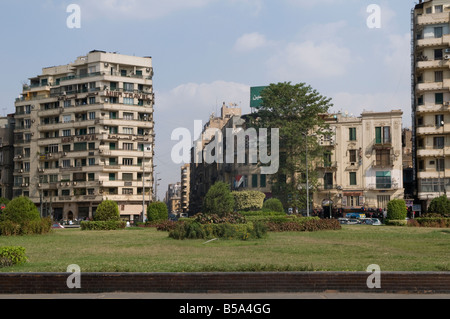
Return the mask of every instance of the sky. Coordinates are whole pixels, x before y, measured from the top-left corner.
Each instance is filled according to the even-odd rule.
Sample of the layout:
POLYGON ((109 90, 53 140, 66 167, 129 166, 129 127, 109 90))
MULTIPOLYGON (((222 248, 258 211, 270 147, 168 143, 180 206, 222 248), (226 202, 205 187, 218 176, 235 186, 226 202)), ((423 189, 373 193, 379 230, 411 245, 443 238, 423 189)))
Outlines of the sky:
POLYGON ((174 163, 171 157, 172 148, 179 142, 171 139, 172 132, 178 128, 185 128, 194 133, 194 120, 207 122, 211 114, 219 115, 223 103, 240 105, 244 114, 250 112, 250 87, 282 82, 307 83, 323 95, 332 99, 333 107, 330 111, 359 115, 364 111, 387 111, 400 109, 404 111, 403 127, 411 126, 411 26, 410 13, 417 1, 355 0, 131 0, 25 0, 7 1, 0 2, 0 66, 0 115, 14 113, 14 102, 21 92, 22 84, 42 73, 42 68, 71 63, 94 49, 129 55, 152 57, 154 70, 156 152, 154 162, 159 179, 158 196, 163 200, 168 184, 180 181, 180 164, 174 163), (80 7, 79 26, 68 25, 74 12, 66 10, 72 3, 80 7))

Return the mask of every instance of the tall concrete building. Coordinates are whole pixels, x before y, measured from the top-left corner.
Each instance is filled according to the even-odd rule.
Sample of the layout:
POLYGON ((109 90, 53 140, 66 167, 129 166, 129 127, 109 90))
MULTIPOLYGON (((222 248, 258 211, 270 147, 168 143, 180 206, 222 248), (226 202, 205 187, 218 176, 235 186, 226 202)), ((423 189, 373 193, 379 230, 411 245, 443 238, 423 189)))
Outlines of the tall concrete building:
POLYGON ((432 199, 450 192, 450 82, 450 2, 446 0, 432 0, 428 1, 420 1, 414 8, 412 12, 412 102, 413 124, 413 146, 414 178, 416 182, 417 198, 422 204, 422 211, 427 207, 432 199))
POLYGON ((385 209, 390 199, 404 199, 403 178, 402 141, 402 111, 393 111, 389 112, 364 112, 359 116, 348 116, 344 114, 328 114, 323 116, 330 129, 330 137, 319 141, 325 150, 322 161, 316 162, 316 167, 319 174, 319 188, 313 195, 313 209, 324 211, 324 217, 327 217, 338 209, 344 212, 361 212, 362 206, 368 210, 385 209))
POLYGON ((145 200, 153 190, 154 111, 153 72, 151 57, 136 57, 98 51, 92 51, 85 56, 78 57, 75 62, 66 65, 44 68, 41 75, 31 78, 29 84, 24 85, 21 97, 16 100, 14 143, 16 157, 14 161, 14 196, 26 196, 41 208, 46 207, 44 214, 53 216, 55 220, 92 218, 99 203, 107 199, 117 201, 121 216, 124 220, 141 220, 145 200))
POLYGON ((13 176, 14 170, 14 132, 15 122, 14 115, 7 115, 9 116, 0 118, 0 196, 11 200, 13 196, 13 188, 14 180, 13 176))
POLYGON ((187 213, 189 212, 189 208, 190 186, 190 164, 186 164, 181 167, 181 212, 183 213, 187 213))

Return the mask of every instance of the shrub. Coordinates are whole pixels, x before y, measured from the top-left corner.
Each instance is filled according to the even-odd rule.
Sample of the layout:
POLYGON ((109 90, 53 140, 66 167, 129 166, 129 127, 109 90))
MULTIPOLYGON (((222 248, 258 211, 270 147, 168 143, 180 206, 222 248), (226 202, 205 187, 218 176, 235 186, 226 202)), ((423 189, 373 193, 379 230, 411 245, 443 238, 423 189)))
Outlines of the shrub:
POLYGON ((168 218, 168 209, 166 204, 162 202, 153 202, 148 205, 147 210, 147 217, 148 221, 152 222, 159 221, 167 220, 168 218))
POLYGON ((247 211, 258 210, 262 209, 265 197, 265 195, 263 192, 255 191, 235 191, 231 193, 234 197, 235 203, 235 210, 240 211, 247 211))
POLYGON ((385 225, 390 226, 407 226, 408 222, 408 221, 404 219, 400 220, 389 219, 391 220, 385 220, 385 225))
POLYGON ((155 226, 158 231, 169 231, 173 230, 176 226, 178 222, 173 221, 169 220, 164 220, 166 221, 161 221, 157 223, 154 224, 154 228, 155 226))
POLYGON ((428 213, 432 213, 444 216, 450 215, 450 201, 445 194, 441 196, 433 199, 430 204, 428 208, 428 213))
POLYGON ((3 211, 4 212, 0 215, 1 221, 10 221, 14 223, 21 224, 26 221, 40 220, 40 214, 37 208, 33 202, 29 198, 25 197, 17 197, 8 203, 8 204, 3 211))
POLYGON ((412 226, 423 227, 445 228, 450 228, 450 218, 438 217, 421 217, 413 220, 410 220, 408 225, 412 226))
POLYGON ((201 224, 220 224, 224 223, 237 224, 245 224, 246 220, 244 216, 241 215, 243 214, 237 213, 229 213, 222 216, 216 215, 218 214, 204 214, 200 213, 193 216, 192 220, 201 224))
POLYGON ((82 221, 80 227, 81 225, 81 230, 114 230, 125 229, 126 227, 126 222, 124 221, 108 220, 110 221, 82 221))
POLYGON ((389 220, 405 220, 407 216, 407 209, 405 201, 400 199, 393 199, 395 200, 391 200, 388 204, 387 211, 387 215, 386 219, 389 220))
POLYGON ((266 200, 263 205, 263 209, 267 211, 282 212, 284 213, 284 210, 282 202, 279 199, 273 198, 266 200))
POLYGON ((7 221, 0 222, 0 235, 5 236, 17 236, 21 234, 21 228, 20 224, 7 220, 7 221))
POLYGON ((52 220, 49 218, 44 218, 39 220, 25 221, 21 226, 21 227, 20 231, 21 235, 36 235, 34 234, 40 235, 49 233, 52 229, 52 220))
POLYGON ((110 200, 106 200, 101 202, 97 209, 95 213, 94 220, 97 221, 119 221, 120 219, 120 215, 118 205, 116 202, 110 200))
POLYGON ((225 214, 233 212, 235 203, 234 197, 231 192, 228 184, 221 182, 216 182, 208 191, 204 199, 203 208, 203 212, 207 214, 216 214, 220 216, 224 216, 225 214))
POLYGON ((27 258, 25 254, 25 248, 23 247, 0 247, 0 268, 3 267, 8 267, 16 265, 19 265, 27 262, 27 258))

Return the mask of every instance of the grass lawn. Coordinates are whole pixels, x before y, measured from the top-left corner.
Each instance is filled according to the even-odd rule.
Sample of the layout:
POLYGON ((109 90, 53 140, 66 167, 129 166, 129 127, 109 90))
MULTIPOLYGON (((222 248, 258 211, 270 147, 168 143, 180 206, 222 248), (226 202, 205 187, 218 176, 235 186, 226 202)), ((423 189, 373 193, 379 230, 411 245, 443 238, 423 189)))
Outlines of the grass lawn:
POLYGON ((146 229, 138 228, 115 231, 82 231, 78 229, 58 229, 47 235, 16 237, 0 237, 0 246, 24 246, 29 262, 25 265, 0 269, 1 272, 66 272, 68 265, 75 264, 79 265, 82 272, 189 272, 212 271, 228 272, 239 271, 365 271, 370 264, 378 264, 382 271, 450 271, 450 229, 353 225, 344 225, 342 230, 307 233, 303 232, 269 233, 266 239, 244 241, 236 240, 217 240, 207 243, 203 240, 188 240, 180 241, 169 238, 167 232, 160 232, 151 228, 146 229))

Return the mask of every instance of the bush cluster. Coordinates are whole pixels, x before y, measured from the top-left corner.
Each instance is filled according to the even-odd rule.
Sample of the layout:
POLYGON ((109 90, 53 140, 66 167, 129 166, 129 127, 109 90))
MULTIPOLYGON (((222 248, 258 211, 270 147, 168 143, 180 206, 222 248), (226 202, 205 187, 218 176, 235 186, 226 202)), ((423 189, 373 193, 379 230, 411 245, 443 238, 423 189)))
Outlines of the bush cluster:
POLYGON ((147 210, 147 218, 149 222, 161 221, 169 219, 168 218, 168 209, 166 204, 162 202, 153 202, 148 205, 147 210))
POLYGON ((114 230, 125 229, 126 227, 126 222, 124 221, 110 220, 108 221, 85 221, 81 222, 81 230, 114 230))
POLYGON ((416 218, 412 220, 409 220, 408 226, 422 227, 443 228, 450 228, 450 218, 442 217, 419 217, 421 218, 416 218))
POLYGON ((110 200, 106 200, 101 202, 97 209, 95 213, 94 220, 97 221, 119 221, 120 219, 120 214, 118 206, 119 205, 115 202, 110 200))
POLYGON ((201 224, 221 224, 225 223, 236 224, 244 224, 247 222, 245 217, 242 214, 238 213, 231 213, 225 214, 220 216, 216 214, 207 214, 199 213, 197 214, 191 218, 192 221, 197 222, 201 224))
POLYGON ((267 211, 271 211, 284 213, 284 210, 282 202, 279 199, 273 198, 266 200, 263 205, 263 210, 267 211))
POLYGON ((204 199, 203 206, 203 212, 207 214, 216 214, 220 216, 225 215, 234 211, 235 201, 234 197, 230 190, 230 186, 223 182, 217 182, 211 186, 206 195, 204 199))
POLYGON ((52 229, 52 221, 48 217, 43 219, 24 221, 22 223, 18 223, 10 220, 5 220, 7 221, 0 222, 0 235, 5 236, 11 236, 34 235, 40 235, 50 233, 52 229))
POLYGON ((339 230, 342 228, 338 220, 334 219, 322 219, 315 217, 310 217, 292 218, 286 217, 288 218, 273 218, 266 222, 269 231, 277 232, 296 231, 301 231, 310 232, 328 230, 339 230))
POLYGON ((189 239, 211 239, 215 238, 228 239, 237 239, 246 240, 254 238, 261 238, 265 236, 267 232, 266 228, 262 223, 234 224, 227 223, 217 224, 201 224, 197 222, 186 223, 178 223, 169 233, 169 237, 180 240, 189 239))
POLYGON ((26 263, 28 259, 27 258, 25 254, 25 248, 23 247, 0 247, 0 268, 4 267, 8 267, 21 264, 26 263))
POLYGON ((235 210, 240 211, 244 211, 261 210, 263 206, 265 195, 263 192, 257 191, 235 191, 231 193, 234 197, 235 203, 235 210))
POLYGON ((395 220, 405 220, 407 216, 407 209, 405 201, 401 199, 394 199, 389 202, 387 208, 387 214, 386 219, 394 221, 395 220))
POLYGON ((450 217, 450 201, 447 197, 446 195, 442 195, 442 196, 435 198, 431 201, 430 205, 428 208, 428 213, 432 213, 440 216, 441 217, 450 217))

